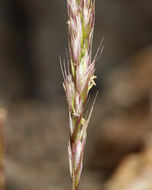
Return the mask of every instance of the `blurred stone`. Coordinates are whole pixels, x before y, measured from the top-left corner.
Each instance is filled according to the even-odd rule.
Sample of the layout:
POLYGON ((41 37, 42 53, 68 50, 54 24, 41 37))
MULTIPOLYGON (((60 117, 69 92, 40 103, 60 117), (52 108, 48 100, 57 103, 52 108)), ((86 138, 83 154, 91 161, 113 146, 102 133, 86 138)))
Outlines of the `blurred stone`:
POLYGON ((150 47, 140 52, 125 64, 129 66, 121 67, 115 70, 115 71, 109 75, 109 85, 110 85, 107 92, 106 93, 108 101, 110 101, 109 104, 111 103, 118 107, 123 108, 131 107, 137 103, 137 104, 145 100, 150 98, 150 96, 152 89, 152 63, 151 65, 152 59, 152 47, 150 47))
POLYGON ((152 175, 152 146, 145 150, 145 151, 139 154, 134 154, 130 155, 121 163, 119 167, 116 171, 112 177, 107 183, 105 186, 105 190, 119 190, 117 189, 126 190, 151 190, 152 188, 152 179, 151 181, 152 175))

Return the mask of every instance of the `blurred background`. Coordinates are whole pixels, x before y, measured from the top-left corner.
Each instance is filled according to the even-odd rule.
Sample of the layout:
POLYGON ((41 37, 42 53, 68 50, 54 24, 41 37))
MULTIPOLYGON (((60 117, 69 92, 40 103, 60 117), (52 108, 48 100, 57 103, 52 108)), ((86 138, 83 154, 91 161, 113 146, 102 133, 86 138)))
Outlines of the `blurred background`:
MULTIPOLYGON (((67 149, 68 139, 68 121, 66 104, 64 92, 62 86, 62 76, 59 61, 59 56, 66 59, 67 43, 67 23, 66 0, 59 0, 55 1, 51 0, 1 0, 0 3, 0 189, 3 189, 5 180, 5 190, 51 190, 71 189, 68 165, 67 149)), ((100 59, 96 65, 97 85, 91 92, 93 98, 98 89, 99 93, 96 103, 88 131, 88 136, 85 154, 84 168, 81 181, 80 189, 113 190, 152 190, 152 134, 151 130, 152 118, 152 0, 96 0, 96 17, 95 32, 93 46, 93 56, 104 36, 104 50, 100 59)))

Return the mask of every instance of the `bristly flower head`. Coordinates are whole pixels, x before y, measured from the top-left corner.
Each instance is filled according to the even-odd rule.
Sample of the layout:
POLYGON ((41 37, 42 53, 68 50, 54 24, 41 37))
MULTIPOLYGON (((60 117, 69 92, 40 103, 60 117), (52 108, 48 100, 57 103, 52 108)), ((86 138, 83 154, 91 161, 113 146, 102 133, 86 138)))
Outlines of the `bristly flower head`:
POLYGON ((82 94, 88 94, 89 89, 91 89, 92 85, 92 84, 96 84, 93 81, 94 77, 93 75, 94 71, 94 67, 95 61, 91 62, 92 50, 92 42, 94 26, 95 5, 95 1, 89 0, 67 0, 68 12, 68 18, 69 18, 68 22, 69 28, 69 40, 70 62, 70 66, 72 77, 76 82, 76 87, 79 93, 82 94))
POLYGON ((95 0, 67 0, 68 18, 68 26, 69 36, 68 34, 69 42, 69 51, 68 70, 65 66, 62 69, 64 80, 64 84, 63 84, 66 94, 69 112, 70 141, 68 147, 71 178, 72 178, 73 190, 77 190, 79 185, 82 167, 83 156, 86 139, 86 132, 92 111, 92 108, 89 115, 87 118, 84 118, 84 109, 88 98, 88 94, 93 85, 95 85, 94 79, 97 78, 94 76, 95 66, 95 59, 91 60, 92 54, 92 43, 94 27, 95 13, 95 0))

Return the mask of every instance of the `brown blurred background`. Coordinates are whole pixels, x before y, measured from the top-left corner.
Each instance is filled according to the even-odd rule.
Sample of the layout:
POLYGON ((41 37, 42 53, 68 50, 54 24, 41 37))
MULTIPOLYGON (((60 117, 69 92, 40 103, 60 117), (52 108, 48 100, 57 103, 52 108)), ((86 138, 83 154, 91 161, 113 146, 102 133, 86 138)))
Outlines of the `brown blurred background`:
MULTIPOLYGON (((59 62, 59 56, 66 59, 67 37, 67 23, 66 0, 59 0, 55 1, 51 0, 0 0, 0 108, 7 111, 7 117, 4 123, 4 116, 0 124, 0 134, 4 133, 3 137, 5 142, 1 141, 0 156, 0 183, 4 183, 4 172, 5 174, 5 190, 51 190, 49 189, 58 190, 71 189, 70 183, 67 152, 68 134, 68 122, 66 105, 64 93, 62 86, 62 77, 59 62), (5 156, 2 155, 5 148, 5 156)), ((88 136, 86 149, 85 160, 80 189, 113 190, 152 190, 152 142, 151 138, 152 106, 152 0, 96 0, 96 16, 95 33, 93 47, 93 55, 95 53, 103 37, 104 37, 104 50, 101 58, 96 65, 97 85, 91 93, 93 98, 96 91, 100 90, 88 131, 88 136)))

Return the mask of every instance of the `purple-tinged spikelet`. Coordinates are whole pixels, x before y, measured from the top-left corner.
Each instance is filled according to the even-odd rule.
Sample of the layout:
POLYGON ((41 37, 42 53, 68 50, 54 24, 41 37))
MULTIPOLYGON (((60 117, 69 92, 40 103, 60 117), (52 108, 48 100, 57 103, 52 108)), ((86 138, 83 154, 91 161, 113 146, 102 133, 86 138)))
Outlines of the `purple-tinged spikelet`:
POLYGON ((70 139, 68 147, 69 159, 70 171, 72 183, 73 190, 78 190, 82 168, 82 164, 85 144, 86 142, 86 132, 92 111, 92 108, 89 115, 87 118, 84 118, 84 109, 88 98, 88 94, 93 85, 95 85, 94 79, 97 78, 94 76, 95 66, 95 58, 92 62, 91 55, 92 57, 92 43, 94 27, 95 13, 95 0, 67 0, 68 16, 68 26, 69 36, 69 58, 68 69, 62 68, 64 80, 63 84, 65 91, 67 99, 69 114, 70 139))

